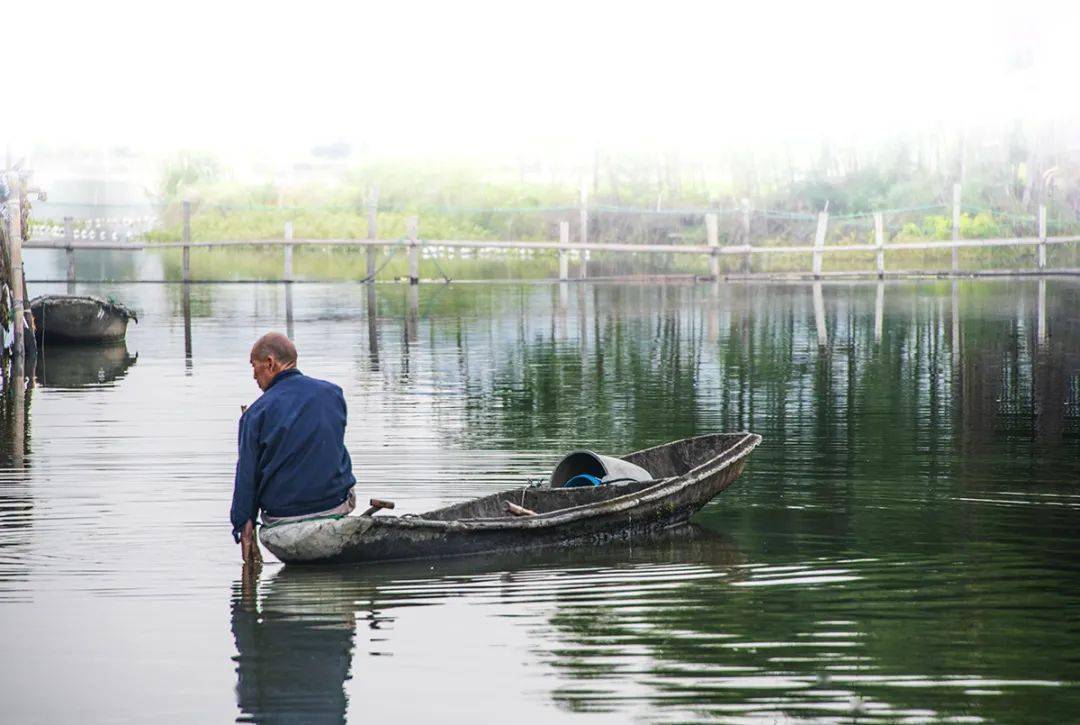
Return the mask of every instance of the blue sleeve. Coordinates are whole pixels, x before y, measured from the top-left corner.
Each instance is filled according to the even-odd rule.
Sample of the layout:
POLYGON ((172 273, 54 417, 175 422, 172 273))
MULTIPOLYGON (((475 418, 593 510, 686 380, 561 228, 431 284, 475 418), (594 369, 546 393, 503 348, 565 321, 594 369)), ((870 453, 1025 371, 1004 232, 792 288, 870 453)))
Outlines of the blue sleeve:
POLYGON ((257 423, 245 414, 240 420, 238 438, 238 456, 230 515, 234 539, 239 542, 242 529, 248 521, 254 522, 257 512, 258 474, 258 446, 257 423))
MULTIPOLYGON (((347 480, 354 484, 356 480, 352 470, 351 458, 342 439, 342 459, 339 473, 347 480)), ((344 437, 344 430, 347 426, 347 406, 342 389, 338 386, 337 393, 337 397, 341 405, 343 418, 343 439, 344 437)))

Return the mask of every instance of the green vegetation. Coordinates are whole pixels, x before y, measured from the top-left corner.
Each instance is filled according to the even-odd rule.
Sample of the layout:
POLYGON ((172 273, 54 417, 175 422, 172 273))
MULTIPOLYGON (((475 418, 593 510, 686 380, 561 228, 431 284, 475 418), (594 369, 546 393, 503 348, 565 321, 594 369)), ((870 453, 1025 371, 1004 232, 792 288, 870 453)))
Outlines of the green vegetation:
MULTIPOLYGON (((367 160, 352 167, 330 164, 297 165, 289 183, 242 183, 229 178, 229 171, 206 154, 179 154, 165 163, 156 192, 162 226, 146 236, 151 242, 181 239, 181 200, 190 200, 192 241, 281 239, 286 222, 292 222, 296 239, 366 239, 369 204, 376 203, 378 238, 401 239, 409 216, 417 215, 421 240, 558 240, 560 222, 570 222, 572 240, 579 239, 579 178, 589 177, 589 241, 678 245, 706 243, 705 210, 718 214, 720 245, 742 245, 748 237, 755 247, 806 245, 813 243, 817 212, 827 207, 830 215, 826 244, 869 244, 874 242, 873 211, 883 211, 886 243, 952 238, 952 183, 963 178, 961 239, 1036 236, 1038 205, 1047 205, 1049 234, 1080 234, 1080 186, 1071 170, 1049 151, 1056 143, 1031 140, 1012 128, 998 138, 932 136, 902 140, 869 154, 824 147, 819 155, 798 165, 787 158, 732 153, 689 160, 673 153, 644 158, 597 151, 591 167, 561 172, 519 159, 514 169, 433 158, 411 162, 367 160)), ((517 251, 444 252, 422 262, 421 275, 428 278, 546 278, 558 274, 555 252, 521 256, 517 251)), ((198 278, 278 278, 281 273, 281 250, 246 248, 192 252, 192 275, 198 278)), ((708 261, 700 256, 591 253, 589 276, 644 274, 708 274, 708 261)), ((362 279, 366 268, 363 249, 297 249, 293 268, 298 278, 362 279)), ((1003 247, 984 250, 960 250, 961 265, 967 269, 1034 267, 1035 247, 1003 247)), ((951 268, 950 250, 895 250, 887 253, 887 269, 931 271, 951 268)), ((810 254, 754 255, 751 268, 756 271, 807 271, 810 254)), ((827 254, 825 270, 844 271, 873 269, 874 253, 827 254)), ((405 276, 405 254, 379 254, 380 279, 405 276)), ((1080 266, 1080 249, 1073 245, 1049 248, 1051 266, 1080 266)), ((728 273, 746 269, 743 255, 723 255, 720 268, 728 273)), ((179 276, 179 253, 169 252, 166 257, 168 275, 179 276)))

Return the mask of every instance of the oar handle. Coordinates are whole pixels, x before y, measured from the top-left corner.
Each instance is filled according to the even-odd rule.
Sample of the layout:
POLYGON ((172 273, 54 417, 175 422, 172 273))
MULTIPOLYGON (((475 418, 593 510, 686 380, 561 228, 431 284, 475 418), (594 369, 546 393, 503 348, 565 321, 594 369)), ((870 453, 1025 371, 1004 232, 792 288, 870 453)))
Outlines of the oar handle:
POLYGON ((509 501, 505 501, 505 508, 511 515, 520 517, 523 516, 533 516, 537 515, 537 512, 519 505, 514 504, 509 501))
POLYGON ((370 508, 363 512, 362 516, 371 516, 379 510, 382 509, 395 509, 395 504, 393 501, 377 499, 374 498, 369 500, 370 508))

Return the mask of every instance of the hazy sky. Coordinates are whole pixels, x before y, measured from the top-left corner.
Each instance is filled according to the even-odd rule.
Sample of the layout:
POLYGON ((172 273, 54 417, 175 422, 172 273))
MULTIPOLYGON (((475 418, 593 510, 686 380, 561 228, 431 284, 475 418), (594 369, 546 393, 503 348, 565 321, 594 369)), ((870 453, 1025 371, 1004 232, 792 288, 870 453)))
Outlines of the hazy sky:
POLYGON ((1075 39, 1080 30, 1078 2, 744 2, 740 3, 502 2, 257 3, 198 0, 171 4, 140 2, 14 3, 5 9, 8 62, 5 87, 20 94, 0 125, 10 145, 119 143, 146 148, 272 149, 301 148, 338 139, 389 152, 444 150, 474 153, 533 147, 592 148, 596 143, 625 148, 668 146, 712 148, 819 137, 869 137, 903 128, 1077 113, 1075 39))

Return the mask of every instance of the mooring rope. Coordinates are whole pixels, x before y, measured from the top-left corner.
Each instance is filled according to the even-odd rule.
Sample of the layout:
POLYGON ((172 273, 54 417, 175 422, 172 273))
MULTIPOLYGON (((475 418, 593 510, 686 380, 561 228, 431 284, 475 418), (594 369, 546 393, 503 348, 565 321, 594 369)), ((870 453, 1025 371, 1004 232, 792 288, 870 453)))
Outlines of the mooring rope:
MULTIPOLYGON (((373 281, 380 271, 381 272, 401 249, 401 247, 393 247, 383 264, 376 269, 372 274, 366 276, 360 280, 361 283, 365 283, 373 281)), ((399 242, 405 240, 398 240, 399 242)))
POLYGON ((449 275, 447 275, 437 260, 437 257, 431 256, 430 258, 443 278, 445 282, 449 284, 452 281, 449 275))

